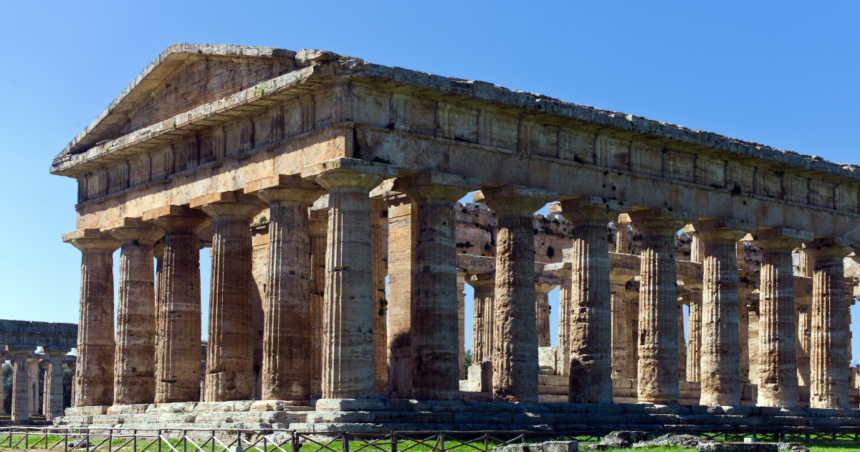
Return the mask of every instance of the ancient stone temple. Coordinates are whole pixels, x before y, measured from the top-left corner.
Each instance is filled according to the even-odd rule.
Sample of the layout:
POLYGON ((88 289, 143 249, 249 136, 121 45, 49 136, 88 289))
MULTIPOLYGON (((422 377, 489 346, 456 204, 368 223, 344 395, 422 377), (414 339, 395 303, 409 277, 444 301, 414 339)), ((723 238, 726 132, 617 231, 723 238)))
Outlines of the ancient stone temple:
POLYGON ((695 423, 697 414, 735 413, 720 419, 728 425, 798 407, 847 409, 857 395, 849 374, 849 329, 846 313, 856 286, 848 271, 860 247, 860 169, 714 134, 472 81, 377 65, 333 52, 216 45, 171 45, 53 160, 50 173, 77 180, 76 227, 62 238, 82 251, 76 406, 57 422, 63 425, 185 423, 200 425, 288 426, 299 430, 469 428, 587 425, 603 421, 590 413, 649 414, 635 423, 666 423, 666 411, 647 411, 650 405, 673 405, 671 423, 695 423), (551 347, 548 292, 557 286, 561 295, 557 347, 551 347), (208 349, 201 358, 201 305, 209 305, 208 349), (464 285, 475 289, 473 323, 465 326, 464 285), (201 300, 200 275, 211 271, 210 300, 201 300), (120 258, 119 299, 114 301, 114 251, 120 258), (200 268, 201 249, 210 248, 212 268, 200 268), (473 350, 473 367, 463 371, 464 348, 473 350), (708 411, 701 406, 727 406, 736 411, 708 411), (473 344, 464 344, 465 329, 472 331, 473 344), (409 423, 393 413, 412 412, 409 423), (458 204, 468 193, 476 204, 458 204), (549 203, 550 215, 534 215, 549 203))

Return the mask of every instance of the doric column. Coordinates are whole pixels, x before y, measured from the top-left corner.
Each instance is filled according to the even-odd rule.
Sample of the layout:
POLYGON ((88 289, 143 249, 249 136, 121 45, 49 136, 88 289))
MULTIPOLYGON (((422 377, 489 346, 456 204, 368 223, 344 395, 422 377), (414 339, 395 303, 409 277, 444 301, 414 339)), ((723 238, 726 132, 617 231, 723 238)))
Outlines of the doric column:
POLYGON ((663 208, 633 212, 630 216, 634 226, 642 235, 640 278, 638 396, 639 403, 677 404, 679 387, 678 372, 678 355, 676 266, 674 250, 676 232, 686 224, 696 220, 696 215, 663 208))
POLYGON ((629 223, 624 223, 616 219, 615 222, 617 231, 616 236, 616 253, 625 253, 629 254, 629 248, 628 250, 629 242, 629 223))
POLYGON ((109 406, 113 404, 113 388, 115 345, 114 338, 113 264, 112 253, 120 246, 119 242, 96 229, 82 229, 63 235, 63 241, 71 244, 82 251, 80 306, 77 349, 78 359, 75 406, 109 406))
POLYGON ((703 262, 702 318, 700 370, 701 392, 700 404, 705 405, 732 406, 740 406, 741 392, 739 331, 737 242, 749 232, 755 231, 756 227, 748 223, 729 219, 719 219, 700 222, 684 229, 691 234, 701 243, 703 262))
POLYGON ((689 303, 689 293, 684 293, 679 296, 677 307, 677 324, 676 322, 678 339, 678 375, 679 381, 686 379, 686 362, 687 358, 686 349, 686 344, 684 335, 683 306, 689 303))
POLYGON ((143 222, 138 218, 123 218, 110 223, 102 230, 121 242, 120 268, 117 315, 116 351, 114 369, 114 405, 123 405, 153 403, 155 399, 155 290, 154 259, 153 244, 163 236, 163 232, 143 222))
POLYGON ((37 416, 40 414, 39 399, 39 370, 42 359, 41 356, 32 354, 27 357, 28 367, 28 411, 30 416, 37 416))
POLYGON ((739 343, 740 381, 744 384, 750 384, 750 363, 749 334, 750 318, 748 308, 748 300, 750 293, 755 289, 750 285, 742 282, 739 286, 739 301, 738 305, 739 317, 739 343))
POLYGON ((536 211, 559 196, 556 192, 519 186, 506 186, 481 191, 473 195, 473 202, 484 203, 498 214, 498 223, 496 259, 496 279, 494 303, 494 318, 506 320, 497 323, 494 335, 493 370, 493 385, 494 399, 507 401, 538 402, 538 350, 537 346, 534 275, 534 247, 533 216, 536 211))
POLYGON ((569 402, 574 403, 612 403, 612 320, 609 259, 606 229, 608 222, 617 218, 619 213, 625 210, 619 202, 597 198, 581 198, 573 200, 566 200, 553 207, 550 213, 559 213, 571 223, 571 233, 573 237, 571 277, 571 301, 569 309, 570 336, 569 340, 570 354, 569 402))
POLYGON ((634 352, 632 345, 634 341, 630 333, 629 308, 626 298, 626 285, 635 275, 615 269, 610 269, 611 319, 612 379, 633 379, 633 374, 629 373, 631 356, 634 352))
POLYGON ((255 193, 269 206, 268 259, 264 315, 262 385, 262 400, 284 400, 307 404, 312 394, 311 385, 312 346, 313 338, 310 296, 310 266, 307 262, 310 256, 309 221, 308 207, 324 193, 318 185, 294 176, 278 175, 251 182, 245 188, 245 194, 255 193))
POLYGON ((459 380, 466 380, 465 357, 465 295, 464 291, 466 274, 463 269, 457 268, 457 287, 458 309, 458 343, 459 365, 459 380))
POLYGON ((154 379, 157 383, 159 372, 159 359, 158 350, 160 350, 159 342, 161 339, 158 328, 162 323, 159 317, 160 311, 160 307, 162 304, 163 265, 164 249, 164 240, 162 238, 153 245, 153 254, 155 261, 155 277, 154 300, 153 306, 154 308, 154 319, 155 323, 154 338, 155 353, 153 358, 154 372, 154 379))
POLYGON ((43 370, 44 378, 43 376, 42 391, 43 396, 40 410, 41 408, 41 413, 46 416, 48 415, 48 405, 50 389, 49 385, 50 383, 50 363, 47 357, 41 361, 40 366, 43 370))
POLYGON ((845 306, 844 258, 852 252, 846 240, 839 238, 823 238, 804 244, 804 251, 814 259, 811 344, 810 350, 811 372, 810 408, 848 409, 848 348, 845 306))
POLYGON ((690 293, 690 297, 688 319, 688 332, 686 354, 687 359, 686 368, 686 381, 693 382, 699 382, 701 375, 700 367, 701 363, 702 319, 702 283, 697 281, 689 284, 685 281, 684 287, 688 289, 690 293))
POLYGON ((535 285, 535 290, 536 326, 538 343, 538 347, 551 347, 550 332, 550 316, 548 294, 556 285, 544 282, 537 282, 535 285))
POLYGON ((415 177, 395 180, 394 189, 409 196, 417 210, 416 220, 417 238, 415 253, 419 271, 415 272, 412 302, 412 388, 413 398, 431 400, 456 400, 459 393, 459 361, 458 342, 451 340, 458 335, 458 308, 456 264, 456 221, 454 203, 470 191, 480 188, 480 180, 445 173, 425 172, 415 177))
POLYGON ((44 397, 46 409, 45 411, 46 419, 50 421, 57 417, 63 416, 64 412, 63 397, 63 376, 62 363, 63 357, 70 352, 69 348, 53 346, 44 346, 42 351, 49 356, 49 368, 45 375, 46 389, 44 397))
MULTIPOLYGON (((0 345, 0 373, 5 363, 8 358, 5 345, 0 345)), ((5 406, 5 400, 4 398, 5 394, 5 390, 0 390, 0 415, 6 415, 5 406)), ((2 386, 3 381, 2 374, 0 374, 0 388, 4 387, 2 386)))
POLYGON ((388 371, 387 342, 387 327, 385 281, 386 270, 385 265, 385 233, 384 226, 388 219, 387 214, 387 205, 383 199, 371 199, 371 242, 373 269, 374 335, 374 368, 375 392, 385 392, 387 388, 388 371))
POLYGON ((759 310, 759 356, 758 406, 764 406, 789 408, 797 406, 796 340, 795 335, 793 271, 791 252, 802 242, 812 240, 812 234, 788 229, 768 229, 753 234, 753 245, 762 250, 761 275, 759 310))
POLYGON ((557 336, 557 343, 558 347, 569 347, 570 333, 570 308, 572 301, 572 282, 571 277, 572 269, 572 265, 570 261, 566 260, 559 264, 549 264, 545 268, 560 279, 559 290, 559 306, 557 336))
POLYGON ((370 211, 369 192, 386 178, 397 176, 395 171, 387 166, 354 159, 336 159, 306 167, 302 172, 302 178, 313 178, 329 192, 329 218, 327 248, 322 393, 322 399, 350 398, 365 399, 374 397, 374 375, 373 320, 374 314, 370 211))
POLYGON ((413 279, 416 267, 415 248, 417 230, 416 225, 417 207, 406 194, 390 193, 385 199, 389 207, 388 254, 389 273, 388 290, 388 381, 388 390, 396 397, 411 395, 412 385, 412 296, 414 284, 413 279))
POLYGON ((802 386, 811 387, 810 350, 812 338, 811 305, 810 300, 805 300, 802 304, 800 298, 796 297, 795 309, 796 333, 797 374, 798 382, 798 387, 802 386))
POLYGON ((628 301, 628 310, 629 328, 630 332, 628 336, 628 374, 629 378, 634 379, 638 378, 639 353, 638 351, 639 329, 639 296, 637 295, 628 301))
POLYGON ((312 332, 311 363, 311 394, 321 394, 323 339, 323 330, 326 250, 327 244, 328 212, 328 196, 324 195, 309 208, 309 235, 311 267, 311 274, 309 288, 311 296, 310 307, 312 332))
POLYGON ((165 232, 161 276, 158 285, 161 292, 156 309, 156 336, 156 356, 157 366, 155 403, 164 403, 197 401, 200 388, 201 367, 200 363, 201 343, 201 299, 199 257, 200 247, 199 232, 210 223, 209 217, 201 211, 184 206, 171 205, 145 212, 143 216, 144 221, 152 221, 157 227, 165 232))
POLYGON ((493 314, 493 301, 495 294, 495 274, 478 274, 466 281, 474 288, 474 318, 475 320, 473 332, 473 365, 479 365, 492 356, 493 350, 493 335, 494 331, 493 314))
POLYGON ((8 354, 14 355, 13 370, 13 382, 11 408, 11 418, 12 422, 20 422, 29 420, 29 366, 27 358, 29 354, 35 352, 37 346, 23 345, 8 345, 8 354))
POLYGON ((72 373, 70 392, 70 407, 74 407, 76 399, 76 380, 77 378, 76 373, 76 369, 77 365, 76 360, 65 364, 71 369, 72 373))

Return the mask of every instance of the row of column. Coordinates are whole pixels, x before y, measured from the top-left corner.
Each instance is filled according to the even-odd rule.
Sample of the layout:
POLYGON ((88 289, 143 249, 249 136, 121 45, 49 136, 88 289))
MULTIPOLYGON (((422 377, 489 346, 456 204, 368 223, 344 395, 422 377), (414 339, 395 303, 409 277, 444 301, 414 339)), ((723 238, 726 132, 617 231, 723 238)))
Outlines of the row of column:
MULTIPOLYGON (((54 346, 43 346, 43 353, 49 357, 44 363, 40 356, 32 356, 38 347, 30 345, 8 345, 5 355, 0 361, 7 359, 13 360, 11 416, 12 422, 20 422, 27 421, 31 415, 39 414, 38 402, 39 398, 38 371, 39 365, 45 370, 43 392, 43 405, 40 409, 48 421, 63 414, 64 409, 63 394, 63 357, 70 352, 69 348, 54 346)), ((0 395, 0 411, 3 410, 3 399, 0 395)), ((73 369, 76 365, 70 364, 73 369)))
MULTIPOLYGON (((108 235, 84 229, 67 239, 83 251, 77 406, 194 400, 198 386, 200 341, 199 232, 210 220, 215 222, 206 387, 206 401, 249 399, 252 385, 250 297, 251 242, 248 222, 267 204, 270 210, 263 362, 262 398, 308 403, 312 388, 309 369, 320 366, 322 398, 372 398, 378 389, 381 337, 389 337, 387 390, 407 392, 417 399, 455 399, 458 395, 460 357, 454 203, 481 183, 461 176, 431 172, 397 179, 393 189, 408 196, 409 212, 399 212, 389 204, 389 216, 407 215, 415 227, 400 232, 391 218, 391 235, 409 234, 410 250, 390 249, 391 256, 401 252, 403 268, 392 270, 390 288, 409 300, 389 310, 391 333, 381 334, 382 279, 373 266, 374 251, 379 254, 369 192, 384 180, 398 175, 392 168, 360 160, 340 159, 305 168, 301 177, 276 176, 250 183, 242 193, 218 193, 193 199, 189 207, 169 206, 145 213, 141 220, 125 219, 106 228, 108 235), (323 193, 320 186, 328 192, 328 221, 325 254, 324 297, 308 300, 312 282, 319 267, 310 248, 308 206, 323 193), (113 342, 111 252, 122 244, 117 340, 113 342), (164 248, 155 288, 152 267, 153 244, 163 234, 164 248), (322 308, 322 337, 314 339, 311 310, 322 308), (322 342, 322 362, 312 361, 310 343, 322 342)), ((788 406, 796 402, 796 382, 786 369, 794 364, 794 337, 791 250, 812 235, 779 229, 759 233, 753 225, 730 220, 697 221, 696 215, 667 209, 630 212, 629 220, 643 236, 638 321, 638 389, 640 402, 677 404, 679 375, 677 301, 674 234, 685 225, 703 242, 704 266, 700 371, 703 405, 740 405, 736 242, 750 231, 765 255, 762 266, 762 380, 759 391, 760 405, 788 406)), ((499 216, 492 310, 479 312, 484 325, 480 354, 493 353, 493 396, 499 400, 534 402, 538 400, 533 213, 559 196, 553 191, 506 185, 477 192, 473 201, 487 204, 499 216)), ((560 202, 560 212, 572 224, 573 246, 569 315, 570 402, 609 404, 612 400, 612 285, 610 276, 605 224, 628 209, 621 203, 595 197, 560 202)), ((814 310, 819 309, 819 355, 813 344, 813 406, 847 404, 847 390, 837 384, 841 358, 831 352, 841 337, 824 332, 845 330, 831 300, 844 301, 841 261, 849 247, 819 240, 809 249, 816 257, 814 310)))

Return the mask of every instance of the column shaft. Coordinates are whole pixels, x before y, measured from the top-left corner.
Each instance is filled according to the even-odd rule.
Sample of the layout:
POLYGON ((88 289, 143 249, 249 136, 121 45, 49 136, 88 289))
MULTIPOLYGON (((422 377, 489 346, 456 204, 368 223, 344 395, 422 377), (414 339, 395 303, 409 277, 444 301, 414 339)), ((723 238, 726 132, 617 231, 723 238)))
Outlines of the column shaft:
POLYGON ((20 346, 10 345, 8 352, 14 360, 13 365, 11 404, 11 418, 12 422, 29 421, 29 365, 26 357, 31 353, 35 352, 36 347, 32 346, 20 346))
POLYGON ((612 369, 612 379, 628 379, 632 378, 628 371, 630 366, 628 352, 631 352, 630 343, 629 329, 628 304, 625 299, 626 291, 626 283, 630 278, 626 276, 620 276, 610 275, 611 281, 610 289, 611 297, 611 323, 612 369))
POLYGON ((474 290, 475 308, 474 306, 475 319, 480 319, 481 322, 475 321, 475 330, 477 331, 473 336, 473 365, 479 365, 491 357, 493 352, 493 334, 494 330, 493 319, 493 298, 495 295, 495 274, 478 274, 468 281, 474 290))
POLYGON ((322 361, 323 347, 323 335, 324 325, 323 321, 324 305, 326 247, 327 243, 328 209, 328 198, 326 194, 310 208, 309 230, 311 269, 310 289, 311 297, 310 307, 312 328, 311 367, 311 394, 321 394, 322 361))
POLYGON ((385 392, 387 387, 388 373, 387 340, 387 304, 385 292, 385 277, 386 273, 384 256, 385 252, 385 235, 384 226, 387 221, 387 209, 383 200, 372 199, 371 204, 371 243, 373 263, 374 336, 374 362, 375 392, 385 392))
POLYGON ((814 259, 811 344, 810 351, 811 373, 810 408, 848 409, 848 347, 845 308, 845 279, 843 259, 853 250, 839 239, 820 239, 806 245, 806 250, 814 259))
POLYGON ((551 347, 550 332, 550 316, 548 294, 553 286, 549 284, 537 283, 535 288, 536 298, 535 296, 536 316, 536 326, 538 342, 538 347, 551 347))
POLYGON ((686 380, 690 382, 699 382, 701 377, 700 367, 702 332, 702 290, 690 290, 690 298, 688 318, 688 334, 686 354, 687 358, 686 373, 686 380))
POLYGON ((566 276, 562 276, 562 284, 559 285, 559 303, 557 341, 558 347, 569 347, 570 337, 570 316, 571 304, 573 299, 572 292, 572 281, 570 277, 570 272, 568 271, 566 276))
POLYGON ((389 208, 388 263, 389 261, 388 306, 388 391, 400 395, 411 394, 412 386, 412 296, 414 284, 413 277, 416 268, 415 249, 417 208, 406 195, 398 194, 386 198, 389 208))
POLYGON ((76 406, 109 406, 113 404, 113 387, 115 346, 114 337, 113 264, 112 253, 120 246, 119 242, 96 230, 79 230, 64 236, 64 241, 70 242, 82 252, 80 309, 77 346, 78 360, 76 386, 76 406))
POLYGON ((807 304, 798 304, 797 301, 795 307, 796 331, 797 369, 798 387, 802 386, 811 387, 810 350, 812 337, 811 306, 807 304))
POLYGON ((465 283, 465 272, 458 268, 457 277, 458 316, 458 341, 459 363, 459 380, 466 380, 465 357, 465 295, 464 291, 465 283))
POLYGON ((480 192, 472 196, 475 202, 485 201, 489 208, 495 211, 498 215, 494 309, 494 319, 505 319, 494 323, 493 384, 494 399, 507 401, 538 402, 538 352, 536 326, 535 295, 533 214, 547 202, 556 198, 558 193, 517 186, 508 186, 480 192))
POLYGON ((44 397, 45 403, 45 414, 47 421, 64 415, 63 392, 63 372, 62 365, 63 356, 70 351, 68 348, 46 346, 42 348, 49 357, 49 368, 45 375, 46 389, 44 397))
POLYGON ((160 287, 161 293, 156 310, 157 325, 156 358, 158 364, 156 379, 156 403, 188 402, 198 400, 201 372, 201 302, 199 256, 200 248, 199 231, 211 221, 203 212, 185 207, 168 206, 144 214, 144 220, 152 219, 156 226, 165 231, 160 287))

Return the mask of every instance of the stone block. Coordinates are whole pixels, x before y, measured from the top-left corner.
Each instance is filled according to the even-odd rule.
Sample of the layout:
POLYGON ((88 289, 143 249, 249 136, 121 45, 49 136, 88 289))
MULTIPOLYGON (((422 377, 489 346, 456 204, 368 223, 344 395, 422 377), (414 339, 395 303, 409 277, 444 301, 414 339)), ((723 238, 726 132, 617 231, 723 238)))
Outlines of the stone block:
POLYGON ((550 394, 539 393, 539 402, 544 403, 552 403, 556 404, 563 403, 567 402, 568 399, 568 395, 564 395, 550 394))
POLYGON ((310 424, 352 423, 373 423, 377 417, 375 413, 371 412, 347 411, 326 411, 322 412, 307 413, 307 417, 306 422, 310 424))
POLYGON ((186 423, 190 424, 195 422, 196 415, 192 413, 165 413, 158 415, 158 422, 160 423, 167 424, 186 423))
POLYGON ((697 446, 697 450, 701 452, 778 452, 778 447, 776 443, 715 443, 709 442, 707 443, 701 443, 697 446))
POLYGON ((543 443, 543 452, 578 452, 578 442, 574 441, 549 441, 543 443))
POLYGON ((541 374, 554 375, 557 371, 557 347, 538 347, 538 362, 541 374))
POLYGON ((382 411, 386 409, 386 405, 383 401, 376 399, 319 399, 316 404, 316 411, 382 411))

